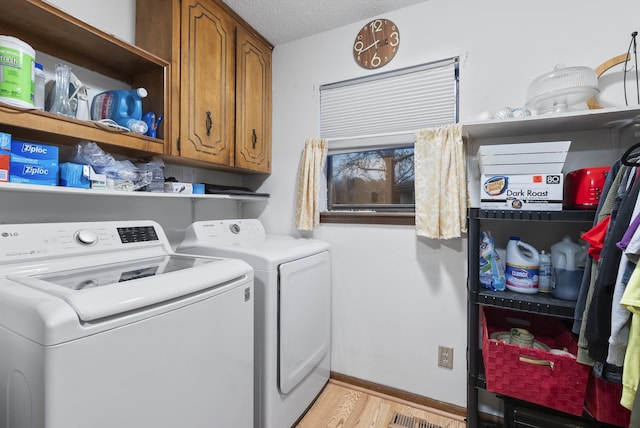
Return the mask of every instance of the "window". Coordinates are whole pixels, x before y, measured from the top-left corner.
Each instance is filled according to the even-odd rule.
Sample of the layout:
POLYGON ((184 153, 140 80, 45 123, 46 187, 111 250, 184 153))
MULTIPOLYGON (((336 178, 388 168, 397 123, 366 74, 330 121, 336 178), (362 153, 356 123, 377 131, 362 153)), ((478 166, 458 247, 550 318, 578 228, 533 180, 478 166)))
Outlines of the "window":
POLYGON ((331 184, 329 188, 329 204, 330 210, 347 210, 360 209, 394 211, 412 211, 414 206, 414 166, 413 147, 402 147, 337 154, 329 155, 327 171, 328 180, 331 184))
POLYGON ((337 83, 320 86, 320 135, 329 140, 329 154, 327 162, 327 185, 328 193, 327 210, 334 211, 414 212, 414 163, 413 154, 414 130, 457 122, 457 98, 458 64, 457 57, 447 60, 337 83))

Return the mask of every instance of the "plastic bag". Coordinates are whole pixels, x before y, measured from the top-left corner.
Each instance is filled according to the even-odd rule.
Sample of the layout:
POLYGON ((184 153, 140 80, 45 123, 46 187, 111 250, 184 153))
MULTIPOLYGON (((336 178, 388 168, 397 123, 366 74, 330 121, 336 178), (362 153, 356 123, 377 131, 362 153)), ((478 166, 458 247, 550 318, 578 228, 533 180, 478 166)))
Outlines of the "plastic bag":
POLYGON ((105 152, 94 142, 85 141, 77 144, 76 154, 74 162, 84 164, 90 165, 96 173, 106 175, 109 187, 109 181, 115 190, 125 190, 130 191, 138 189, 148 185, 151 181, 151 171, 142 171, 131 162, 127 160, 118 161, 110 154, 105 152))
POLYGON ((490 290, 501 291, 505 290, 506 286, 506 279, 503 265, 502 265, 500 257, 495 249, 495 247, 491 233, 488 231, 482 231, 481 234, 480 251, 479 258, 480 282, 482 286, 490 290))

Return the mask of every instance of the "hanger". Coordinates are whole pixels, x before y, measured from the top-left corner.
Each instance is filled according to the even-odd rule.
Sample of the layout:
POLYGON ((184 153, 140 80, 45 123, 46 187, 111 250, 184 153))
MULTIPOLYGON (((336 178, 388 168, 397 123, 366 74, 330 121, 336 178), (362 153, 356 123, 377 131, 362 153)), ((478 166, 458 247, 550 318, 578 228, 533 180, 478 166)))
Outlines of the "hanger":
POLYGON ((636 153, 636 154, 632 153, 637 149, 640 148, 640 142, 633 145, 626 150, 622 156, 621 160, 624 165, 629 166, 640 166, 640 154, 636 153))

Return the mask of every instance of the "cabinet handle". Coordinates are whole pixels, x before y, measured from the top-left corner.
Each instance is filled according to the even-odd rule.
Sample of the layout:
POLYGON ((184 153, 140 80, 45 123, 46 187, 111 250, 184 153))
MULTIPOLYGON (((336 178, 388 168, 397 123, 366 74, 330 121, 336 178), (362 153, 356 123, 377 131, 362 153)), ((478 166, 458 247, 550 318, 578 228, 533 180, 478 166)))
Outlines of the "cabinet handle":
POLYGON ((252 149, 255 149, 256 147, 257 141, 257 137, 256 130, 254 127, 252 130, 252 149))
POLYGON ((207 111, 206 114, 206 135, 209 136, 211 135, 212 121, 211 111, 207 111))

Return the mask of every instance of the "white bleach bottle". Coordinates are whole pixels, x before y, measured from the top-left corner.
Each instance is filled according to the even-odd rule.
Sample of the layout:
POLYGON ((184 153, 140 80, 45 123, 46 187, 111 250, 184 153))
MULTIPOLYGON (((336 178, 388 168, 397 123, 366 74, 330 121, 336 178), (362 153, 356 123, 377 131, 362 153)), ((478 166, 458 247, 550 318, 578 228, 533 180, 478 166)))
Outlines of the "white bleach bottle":
POLYGON ((511 291, 528 294, 533 294, 539 292, 539 273, 540 263, 538 251, 532 246, 521 241, 519 237, 511 236, 507 246, 506 265, 506 287, 511 291))

